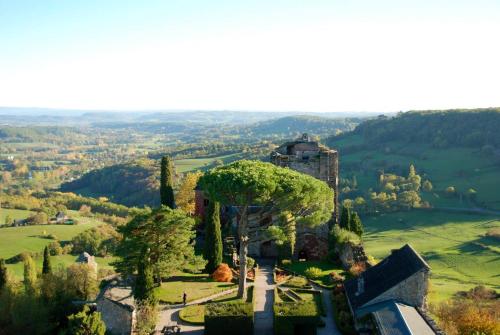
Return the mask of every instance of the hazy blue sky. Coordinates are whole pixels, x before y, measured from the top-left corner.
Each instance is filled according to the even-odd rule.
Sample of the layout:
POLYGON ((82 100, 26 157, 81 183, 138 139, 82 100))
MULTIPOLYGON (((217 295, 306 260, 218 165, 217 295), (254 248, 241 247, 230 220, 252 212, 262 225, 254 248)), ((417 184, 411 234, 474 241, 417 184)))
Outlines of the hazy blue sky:
POLYGON ((221 109, 329 111, 392 111, 412 109, 500 106, 500 1, 468 1, 422 0, 418 1, 350 0, 216 1, 166 0, 162 1, 60 0, 0 0, 0 106, 126 109, 221 109))

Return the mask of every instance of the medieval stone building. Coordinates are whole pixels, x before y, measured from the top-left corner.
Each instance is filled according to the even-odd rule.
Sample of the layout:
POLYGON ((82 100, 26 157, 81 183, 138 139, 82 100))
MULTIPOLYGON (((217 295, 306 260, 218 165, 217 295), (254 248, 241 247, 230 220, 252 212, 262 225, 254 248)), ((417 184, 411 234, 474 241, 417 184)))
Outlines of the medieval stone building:
MULTIPOLYGON (((338 153, 310 139, 305 133, 300 139, 283 144, 270 154, 270 162, 281 167, 286 167, 310 175, 327 183, 334 191, 334 201, 335 207, 330 221, 313 228, 303 227, 296 227, 296 240, 293 257, 304 259, 321 259, 327 256, 328 250, 328 238, 331 225, 337 221, 338 201, 338 153)), ((249 209, 248 225, 249 229, 249 239, 248 254, 253 257, 277 257, 278 249, 271 237, 266 234, 265 229, 282 218, 277 215, 272 215, 261 210, 263 209, 256 206, 249 209)), ((201 190, 197 189, 195 198, 196 206, 196 215, 203 218, 205 213, 205 208, 209 205, 201 190)), ((229 205, 221 209, 223 218, 228 218, 231 223, 236 226, 239 218, 229 205)))
MULTIPOLYGON (((331 225, 337 221, 338 214, 338 153, 320 144, 316 141, 312 141, 308 135, 304 134, 302 137, 294 141, 286 143, 280 146, 270 154, 270 162, 281 167, 286 167, 307 174, 325 182, 334 190, 334 209, 331 220, 314 228, 304 227, 297 227, 296 234, 296 243, 294 249, 294 257, 302 259, 320 259, 326 257, 328 252, 328 238, 331 225)), ((267 256, 261 252, 257 254, 257 250, 268 252, 273 250, 273 241, 260 241, 254 239, 255 243, 260 243, 259 247, 254 246, 251 242, 248 250, 259 256, 267 256)))

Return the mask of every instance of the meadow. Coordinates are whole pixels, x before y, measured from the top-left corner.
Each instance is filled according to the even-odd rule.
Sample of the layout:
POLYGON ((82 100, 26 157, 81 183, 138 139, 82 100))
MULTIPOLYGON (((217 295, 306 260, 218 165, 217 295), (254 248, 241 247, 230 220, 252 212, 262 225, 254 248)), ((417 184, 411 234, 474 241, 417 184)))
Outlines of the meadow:
POLYGON ((10 209, 0 208, 0 224, 4 224, 5 222, 6 217, 8 216, 12 219, 24 219, 30 216, 34 212, 26 210, 10 209))
MULTIPOLYGON (((94 218, 81 217, 76 211, 68 211, 69 215, 78 220, 79 224, 75 225, 42 225, 0 228, 0 258, 8 259, 22 252, 43 252, 44 247, 55 240, 47 238, 48 235, 54 235, 60 241, 68 241, 80 233, 104 223, 94 218)), ((60 264, 66 267, 75 262, 77 256, 71 255, 52 256, 52 264, 55 268, 60 264)), ((23 265, 21 262, 7 265, 12 274, 19 278, 23 276, 23 265)), ((13 217, 13 213, 17 214, 19 218, 26 218, 32 212, 20 210, 1 209, 0 213, 8 213, 13 217)), ((101 268, 111 268, 109 263, 114 259, 110 257, 106 258, 96 257, 96 261, 101 268)), ((42 258, 37 258, 35 261, 40 270, 42 263, 42 258)))
POLYGON ((500 244, 497 240, 485 236, 488 230, 500 227, 500 219, 494 216, 470 215, 434 211, 414 210, 409 212, 403 212, 364 217, 365 232, 364 241, 367 253, 380 260, 390 254, 391 249, 397 249, 407 243, 411 244, 423 257, 431 267, 431 287, 429 299, 432 303, 451 297, 456 291, 467 290, 478 285, 483 285, 500 290, 500 244))

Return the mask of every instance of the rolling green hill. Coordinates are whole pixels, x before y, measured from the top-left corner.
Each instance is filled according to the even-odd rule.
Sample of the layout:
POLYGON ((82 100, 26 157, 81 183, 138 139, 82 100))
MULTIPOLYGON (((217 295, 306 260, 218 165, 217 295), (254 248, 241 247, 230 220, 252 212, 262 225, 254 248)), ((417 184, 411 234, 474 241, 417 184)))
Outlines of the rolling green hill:
MULTIPOLYGON (((500 179, 500 132, 495 130, 500 128, 500 109, 486 109, 484 110, 460 111, 408 112, 389 119, 384 117, 362 123, 354 131, 338 136, 329 137, 324 142, 329 146, 339 150, 341 176, 345 178, 356 176, 359 190, 377 189, 379 174, 384 173, 393 173, 399 175, 406 175, 410 164, 414 165, 418 173, 425 179, 429 179, 434 187, 433 191, 422 196, 435 207, 478 207, 500 211, 500 197, 497 193, 500 179), (455 197, 447 197, 443 190, 452 185, 457 191, 455 197), (477 192, 473 201, 465 195, 471 188, 477 192)), ((356 196, 356 193, 349 195, 340 195, 344 197, 356 196)))

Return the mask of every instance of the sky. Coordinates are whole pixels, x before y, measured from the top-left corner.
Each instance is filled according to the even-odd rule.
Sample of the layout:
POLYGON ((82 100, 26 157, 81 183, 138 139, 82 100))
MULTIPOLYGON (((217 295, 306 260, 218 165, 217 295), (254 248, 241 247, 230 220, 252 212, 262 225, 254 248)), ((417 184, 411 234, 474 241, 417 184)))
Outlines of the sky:
POLYGON ((176 109, 339 112, 354 111, 387 112, 420 109, 469 108, 500 106, 500 0, 421 0, 417 1, 357 0, 254 0, 250 1, 224 0, 0 0, 0 106, 124 110, 176 109))

